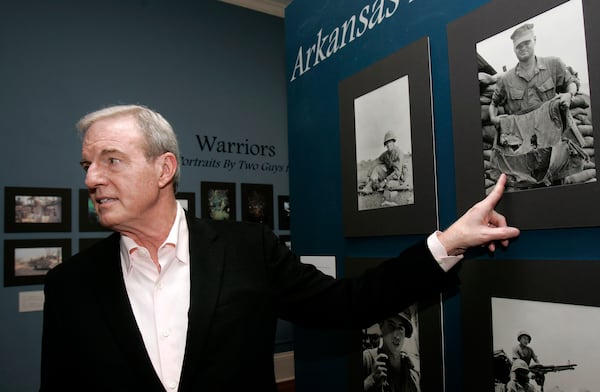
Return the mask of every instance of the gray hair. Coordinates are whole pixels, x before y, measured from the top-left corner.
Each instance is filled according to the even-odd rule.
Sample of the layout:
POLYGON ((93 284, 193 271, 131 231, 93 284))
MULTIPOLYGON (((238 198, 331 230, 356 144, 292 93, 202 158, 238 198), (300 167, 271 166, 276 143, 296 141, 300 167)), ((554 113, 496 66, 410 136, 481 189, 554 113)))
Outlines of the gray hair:
POLYGON ((138 105, 118 105, 105 108, 99 110, 88 114, 81 118, 76 125, 81 136, 83 137, 94 122, 105 119, 131 115, 135 118, 146 142, 145 151, 145 155, 148 160, 154 159, 167 152, 173 153, 178 161, 176 172, 173 178, 173 188, 176 193, 180 177, 180 154, 176 136, 171 126, 165 118, 160 114, 144 106, 138 105))

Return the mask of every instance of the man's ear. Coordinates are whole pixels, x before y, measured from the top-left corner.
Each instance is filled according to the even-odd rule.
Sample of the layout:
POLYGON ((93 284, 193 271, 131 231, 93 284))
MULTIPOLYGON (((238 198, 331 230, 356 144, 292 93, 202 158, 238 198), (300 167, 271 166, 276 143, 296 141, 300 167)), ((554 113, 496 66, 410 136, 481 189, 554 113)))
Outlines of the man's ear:
POLYGON ((160 165, 160 169, 159 186, 162 188, 172 182, 174 177, 177 170, 178 164, 177 160, 174 154, 170 152, 166 152, 158 158, 158 164, 160 165))

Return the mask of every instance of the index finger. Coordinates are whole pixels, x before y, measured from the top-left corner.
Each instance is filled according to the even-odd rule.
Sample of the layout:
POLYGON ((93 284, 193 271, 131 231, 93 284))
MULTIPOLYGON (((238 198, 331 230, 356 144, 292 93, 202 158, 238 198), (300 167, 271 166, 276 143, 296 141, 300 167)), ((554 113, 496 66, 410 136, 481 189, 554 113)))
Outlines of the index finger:
POLYGON ((490 207, 492 210, 502 197, 507 179, 506 174, 502 173, 492 191, 488 195, 482 202, 487 203, 485 204, 490 204, 490 207))

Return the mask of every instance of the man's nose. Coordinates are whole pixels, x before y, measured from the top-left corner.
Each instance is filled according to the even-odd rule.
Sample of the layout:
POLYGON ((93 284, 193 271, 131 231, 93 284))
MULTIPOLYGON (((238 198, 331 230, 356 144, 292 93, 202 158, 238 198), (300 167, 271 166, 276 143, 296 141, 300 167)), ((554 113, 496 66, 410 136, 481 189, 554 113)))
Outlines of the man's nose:
POLYGON ((101 169, 98 165, 94 164, 90 164, 90 165, 87 169, 85 177, 85 184, 89 189, 93 189, 102 184, 104 180, 104 176, 101 169))

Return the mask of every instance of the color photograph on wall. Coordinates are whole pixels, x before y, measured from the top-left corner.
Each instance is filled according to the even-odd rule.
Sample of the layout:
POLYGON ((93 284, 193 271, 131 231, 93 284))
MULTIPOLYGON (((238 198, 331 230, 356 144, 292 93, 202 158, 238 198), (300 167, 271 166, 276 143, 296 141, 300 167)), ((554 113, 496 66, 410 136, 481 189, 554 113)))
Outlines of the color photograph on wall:
POLYGON ((430 77, 429 38, 422 38, 363 70, 341 81, 339 85, 343 216, 344 220, 344 234, 349 237, 428 233, 437 228, 437 202, 430 77))
MULTIPOLYGON (((443 348, 441 326, 441 297, 436 295, 411 306, 363 330, 351 339, 353 345, 349 359, 349 390, 354 392, 377 391, 382 390, 436 392, 444 389, 443 366, 443 348), (388 377, 380 376, 383 371, 388 377)), ((375 266, 386 260, 382 258, 347 258, 345 264, 346 275, 350 277, 359 275, 367 269, 375 266)))
POLYGON ((49 270, 60 264, 63 260, 71 255, 71 239, 35 239, 33 240, 4 240, 4 286, 11 286, 43 284, 45 276, 49 270))
POLYGON ((274 223, 273 186, 272 184, 253 184, 241 183, 241 195, 242 217, 243 221, 260 223, 268 226, 273 229, 274 223))
POLYGON ((598 146, 594 131, 592 96, 595 76, 588 73, 598 61, 598 55, 587 37, 593 36, 591 22, 599 9, 586 0, 539 1, 520 3, 516 14, 513 0, 495 0, 448 26, 457 182, 458 213, 462 214, 473 203, 491 190, 502 173, 507 175, 506 195, 499 207, 512 223, 524 229, 588 226, 595 225, 600 221, 600 210, 593 206, 592 195, 597 187, 595 152, 598 146), (547 215, 548 208, 557 204, 578 207, 547 215), (521 214, 522 208, 528 208, 528 214, 521 214), (481 24, 482 19, 491 23, 481 24))
POLYGON ((236 196, 235 183, 223 182, 201 182, 201 217, 206 219, 217 220, 236 220, 236 196))
POLYGON ((71 190, 64 188, 40 188, 18 187, 5 187, 5 232, 61 232, 70 231, 71 227, 71 190))
POLYGON ((506 385, 515 383, 515 374, 523 370, 528 378, 520 377, 521 390, 530 384, 534 391, 592 391, 600 384, 600 376, 597 371, 598 355, 600 348, 597 337, 597 326, 600 321, 600 297, 596 292, 596 277, 600 272, 600 263, 596 260, 481 260, 471 259, 463 263, 460 274, 462 284, 460 290, 464 343, 465 392, 509 390, 506 385), (470 372, 471 368, 477 368, 478 372, 470 372))

